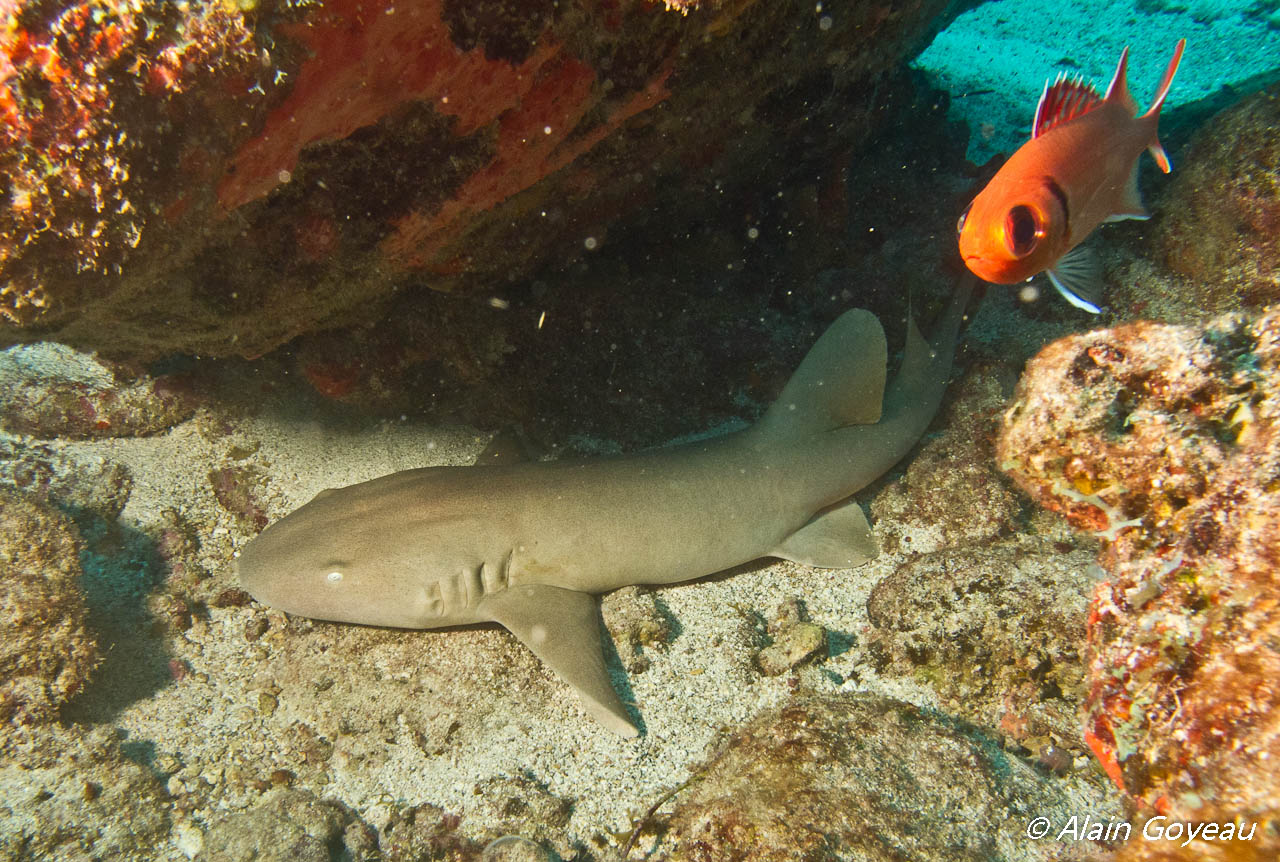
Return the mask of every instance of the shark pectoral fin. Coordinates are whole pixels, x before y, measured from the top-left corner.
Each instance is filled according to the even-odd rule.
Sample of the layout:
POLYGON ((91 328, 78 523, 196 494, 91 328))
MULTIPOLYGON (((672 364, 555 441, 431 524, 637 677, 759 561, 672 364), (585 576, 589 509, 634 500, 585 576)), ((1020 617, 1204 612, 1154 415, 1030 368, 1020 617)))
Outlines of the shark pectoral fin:
POLYGON ((546 585, 515 586, 485 599, 482 608, 490 618, 504 626, 575 690, 588 713, 607 728, 626 737, 634 737, 638 734, 612 684, 604 662, 596 600, 589 594, 546 585))
POLYGON ((855 500, 850 499, 821 512, 785 540, 771 555, 819 568, 842 568, 858 566, 878 556, 878 548, 870 526, 861 508, 855 500))

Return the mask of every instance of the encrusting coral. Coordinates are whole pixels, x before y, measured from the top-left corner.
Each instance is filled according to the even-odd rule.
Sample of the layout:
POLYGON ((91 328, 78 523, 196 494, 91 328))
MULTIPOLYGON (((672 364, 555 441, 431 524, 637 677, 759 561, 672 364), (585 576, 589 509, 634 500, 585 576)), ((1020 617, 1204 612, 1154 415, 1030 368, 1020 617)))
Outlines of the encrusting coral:
POLYGON ((1095 586, 1089 617, 1085 738, 1114 782, 1142 804, 1171 817, 1205 820, 1241 817, 1264 820, 1280 810, 1280 579, 1280 310, 1251 318, 1232 314, 1200 328, 1141 322, 1070 337, 1049 345, 1027 365, 996 447, 1000 464, 1031 496, 1078 527, 1108 538, 1100 559, 1107 578, 1095 586))

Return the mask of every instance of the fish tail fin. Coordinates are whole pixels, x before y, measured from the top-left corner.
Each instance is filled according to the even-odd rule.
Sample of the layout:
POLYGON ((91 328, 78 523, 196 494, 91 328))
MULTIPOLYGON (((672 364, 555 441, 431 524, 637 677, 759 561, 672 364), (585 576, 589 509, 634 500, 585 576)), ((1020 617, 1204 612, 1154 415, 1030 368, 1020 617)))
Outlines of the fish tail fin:
POLYGON ((887 342, 877 316, 865 309, 853 309, 838 317, 812 347, 757 427, 767 435, 790 437, 822 432, 849 425, 876 423, 880 417, 886 378, 887 342))
POLYGON ((1158 86, 1154 99, 1146 112, 1140 119, 1151 124, 1151 142, 1148 149, 1162 171, 1168 174, 1171 170, 1171 163, 1159 140, 1157 128, 1159 114, 1169 91, 1182 57, 1186 42, 1185 37, 1177 43, 1174 53, 1158 86))

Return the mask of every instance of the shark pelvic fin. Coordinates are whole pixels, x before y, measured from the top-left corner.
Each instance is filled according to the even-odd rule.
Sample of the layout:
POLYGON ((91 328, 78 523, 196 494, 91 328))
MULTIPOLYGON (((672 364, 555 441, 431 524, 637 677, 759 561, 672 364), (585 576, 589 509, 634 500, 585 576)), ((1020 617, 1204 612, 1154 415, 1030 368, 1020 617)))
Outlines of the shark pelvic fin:
POLYGON ((872 424, 880 419, 886 379, 887 345, 882 327, 875 315, 864 309, 854 309, 846 312, 833 323, 814 345, 761 421, 760 426, 765 432, 786 436, 819 433, 850 425, 872 424))
POLYGON ((878 556, 878 547, 864 512, 856 501, 851 498, 824 510, 787 538, 771 555, 820 568, 846 568, 860 565, 878 556))
POLYGON ((604 663, 596 600, 589 594, 547 585, 528 585, 515 587, 485 598, 482 608, 488 616, 505 627, 576 691, 586 711, 607 728, 625 737, 634 737, 638 734, 614 688, 604 663))

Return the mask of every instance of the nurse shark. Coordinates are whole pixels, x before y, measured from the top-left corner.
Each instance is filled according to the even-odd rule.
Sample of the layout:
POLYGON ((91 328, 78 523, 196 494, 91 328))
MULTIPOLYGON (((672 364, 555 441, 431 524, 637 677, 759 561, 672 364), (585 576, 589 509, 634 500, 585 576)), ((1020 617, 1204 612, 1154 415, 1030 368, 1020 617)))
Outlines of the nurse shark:
POLYGON ((607 728, 628 737, 639 733, 610 681, 603 655, 596 595, 634 584, 668 584, 695 579, 763 557, 778 557, 817 567, 852 568, 874 557, 878 549, 863 511, 850 496, 882 475, 910 450, 936 413, 950 373, 954 345, 972 283, 966 278, 940 321, 931 344, 910 323, 901 367, 886 386, 887 346, 880 322, 868 310, 848 310, 824 332, 760 422, 743 430, 686 444, 613 457, 468 467, 441 466, 407 470, 340 489, 327 490, 259 534, 238 555, 239 579, 255 600, 291 614, 342 622, 420 630, 496 621, 510 631, 577 692, 587 712, 607 728))

